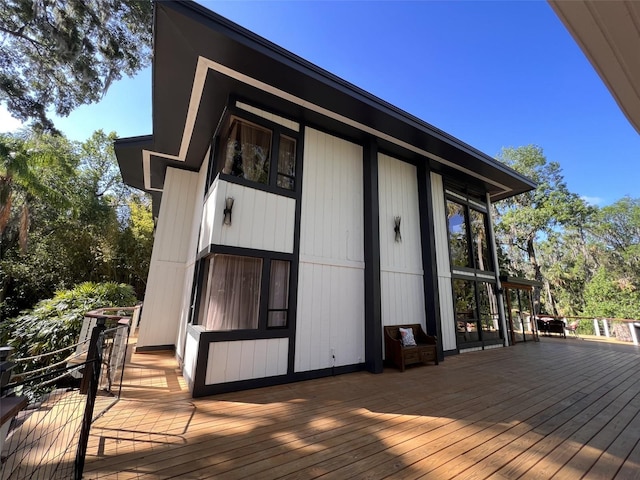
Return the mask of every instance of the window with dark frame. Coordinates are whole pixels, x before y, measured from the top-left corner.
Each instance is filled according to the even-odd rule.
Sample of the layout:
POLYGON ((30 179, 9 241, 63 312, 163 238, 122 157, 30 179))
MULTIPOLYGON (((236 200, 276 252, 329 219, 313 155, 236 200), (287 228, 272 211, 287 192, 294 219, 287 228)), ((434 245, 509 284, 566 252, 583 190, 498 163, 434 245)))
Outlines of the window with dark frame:
POLYGON ((208 331, 257 330, 266 326, 267 329, 280 329, 289 327, 290 261, 284 260, 223 254, 213 254, 203 260, 203 271, 200 291, 202 292, 197 314, 197 324, 201 325, 208 331), (267 312, 261 312, 262 295, 268 295, 267 312), (266 265, 269 265, 269 281, 265 284, 262 279, 267 274, 266 265), (263 284, 267 292, 262 291, 263 284))
POLYGON ((229 115, 226 121, 226 127, 222 129, 216 155, 217 171, 232 178, 242 179, 240 183, 244 181, 288 191, 294 191, 296 187, 296 172, 297 146, 298 142, 295 137, 295 132, 291 132, 286 128, 267 122, 268 127, 257 123, 260 119, 249 121, 237 115, 229 115))
POLYGON ((458 344, 462 345, 483 342, 500 341, 504 336, 499 320, 495 283, 491 278, 494 268, 487 234, 488 222, 486 208, 478 201, 467 199, 462 195, 447 191, 446 198, 446 209, 450 256, 452 272, 452 285, 458 344))

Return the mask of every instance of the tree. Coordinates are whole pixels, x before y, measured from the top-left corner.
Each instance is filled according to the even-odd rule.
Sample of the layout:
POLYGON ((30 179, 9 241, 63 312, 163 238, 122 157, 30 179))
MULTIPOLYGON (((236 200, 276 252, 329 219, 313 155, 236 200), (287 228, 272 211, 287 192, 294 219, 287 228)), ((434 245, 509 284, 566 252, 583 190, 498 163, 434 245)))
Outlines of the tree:
POLYGON ((71 288, 78 283, 86 281, 100 282, 111 281, 132 283, 141 298, 144 293, 144 280, 147 274, 153 239, 153 224, 150 200, 142 194, 134 193, 123 185, 113 150, 113 134, 97 131, 85 142, 71 142, 62 136, 26 131, 19 135, 0 136, 0 146, 4 145, 7 151, 18 153, 7 156, 12 160, 20 158, 21 169, 26 166, 27 178, 36 178, 40 188, 27 190, 14 173, 12 182, 14 205, 19 207, 26 201, 29 205, 29 250, 21 250, 18 239, 19 210, 14 207, 8 225, 0 235, 0 319, 11 317, 41 299, 50 297, 56 290, 71 288))
MULTIPOLYGON (((538 187, 532 191, 504 200, 496 204, 496 232, 500 245, 505 248, 512 274, 532 277, 545 285, 548 310, 552 313, 557 313, 550 287, 542 272, 542 263, 538 257, 538 243, 567 227, 582 228, 592 213, 592 209, 577 195, 569 191, 564 181, 560 166, 557 162, 548 162, 541 148, 533 145, 516 148, 504 148, 497 159, 536 182, 538 187)), ((540 302, 540 294, 536 292, 535 303, 540 302)))
POLYGON ((24 121, 33 120, 37 128, 56 131, 46 112, 52 107, 57 115, 66 116, 77 106, 98 101, 113 82, 121 78, 123 74, 130 76, 149 65, 152 33, 152 3, 148 0, 125 0, 113 1, 91 0, 4 0, 0 13, 0 100, 17 119, 24 121))
POLYGON ((640 319, 640 291, 637 286, 628 278, 618 278, 609 271, 604 268, 600 268, 586 286, 585 291, 586 304, 584 311, 585 316, 611 318, 640 319))
POLYGON ((590 230, 598 249, 598 256, 601 265, 606 266, 619 276, 632 279, 640 285, 640 199, 634 199, 627 196, 610 205, 601 208, 590 230))

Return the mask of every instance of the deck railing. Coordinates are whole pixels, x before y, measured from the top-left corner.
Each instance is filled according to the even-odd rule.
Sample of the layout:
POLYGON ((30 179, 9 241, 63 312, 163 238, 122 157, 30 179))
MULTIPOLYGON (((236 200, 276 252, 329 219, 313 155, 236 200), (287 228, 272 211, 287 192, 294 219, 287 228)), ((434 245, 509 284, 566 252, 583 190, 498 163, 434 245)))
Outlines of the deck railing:
POLYGON ((535 318, 542 319, 555 319, 563 321, 565 325, 565 329, 574 322, 577 322, 577 334, 593 335, 597 337, 614 338, 618 340, 632 343, 635 345, 640 345, 640 320, 617 318, 606 318, 600 317, 596 318, 589 316, 557 316, 544 314, 540 314, 535 318))
MULTIPOLYGON (((49 366, 14 376, 9 383, 2 388, 2 396, 23 395, 29 399, 29 404, 21 411, 17 413, 10 427, 2 453, 1 480, 25 478, 36 479, 81 478, 91 423, 109 409, 119 398, 126 359, 130 327, 137 324, 140 306, 135 307, 101 309, 86 313, 78 343, 65 348, 72 352, 65 360, 52 362, 49 366)), ((53 358, 61 356, 61 351, 45 353, 53 358)), ((30 362, 34 359, 14 359, 15 363, 30 362)))

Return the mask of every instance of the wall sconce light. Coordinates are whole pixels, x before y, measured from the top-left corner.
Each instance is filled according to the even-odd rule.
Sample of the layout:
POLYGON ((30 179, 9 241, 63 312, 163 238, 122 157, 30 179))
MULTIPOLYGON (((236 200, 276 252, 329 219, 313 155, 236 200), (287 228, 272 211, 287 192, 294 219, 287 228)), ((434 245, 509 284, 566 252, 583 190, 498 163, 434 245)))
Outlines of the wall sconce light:
POLYGON ((400 216, 396 216, 395 218, 394 216, 394 225, 395 241, 398 242, 402 242, 401 232, 400 230, 401 218, 400 216))
POLYGON ((229 225, 229 227, 232 223, 232 210, 234 202, 234 198, 232 197, 227 197, 225 200, 225 204, 223 224, 225 225, 229 225))

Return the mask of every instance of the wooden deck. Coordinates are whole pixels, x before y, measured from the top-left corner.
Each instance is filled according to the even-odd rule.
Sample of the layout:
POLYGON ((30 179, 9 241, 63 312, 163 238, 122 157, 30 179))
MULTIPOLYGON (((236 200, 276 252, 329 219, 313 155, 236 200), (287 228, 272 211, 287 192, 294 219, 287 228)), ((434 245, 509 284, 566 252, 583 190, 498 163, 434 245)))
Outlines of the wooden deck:
POLYGON ((382 375, 360 373, 192 400, 170 354, 135 354, 126 374, 123 398, 97 421, 91 435, 84 478, 150 479, 167 478, 206 479, 351 479, 449 479, 579 479, 640 479, 640 348, 574 339, 544 338, 539 342, 449 357, 440 364, 409 368, 403 373, 388 367, 382 375))

